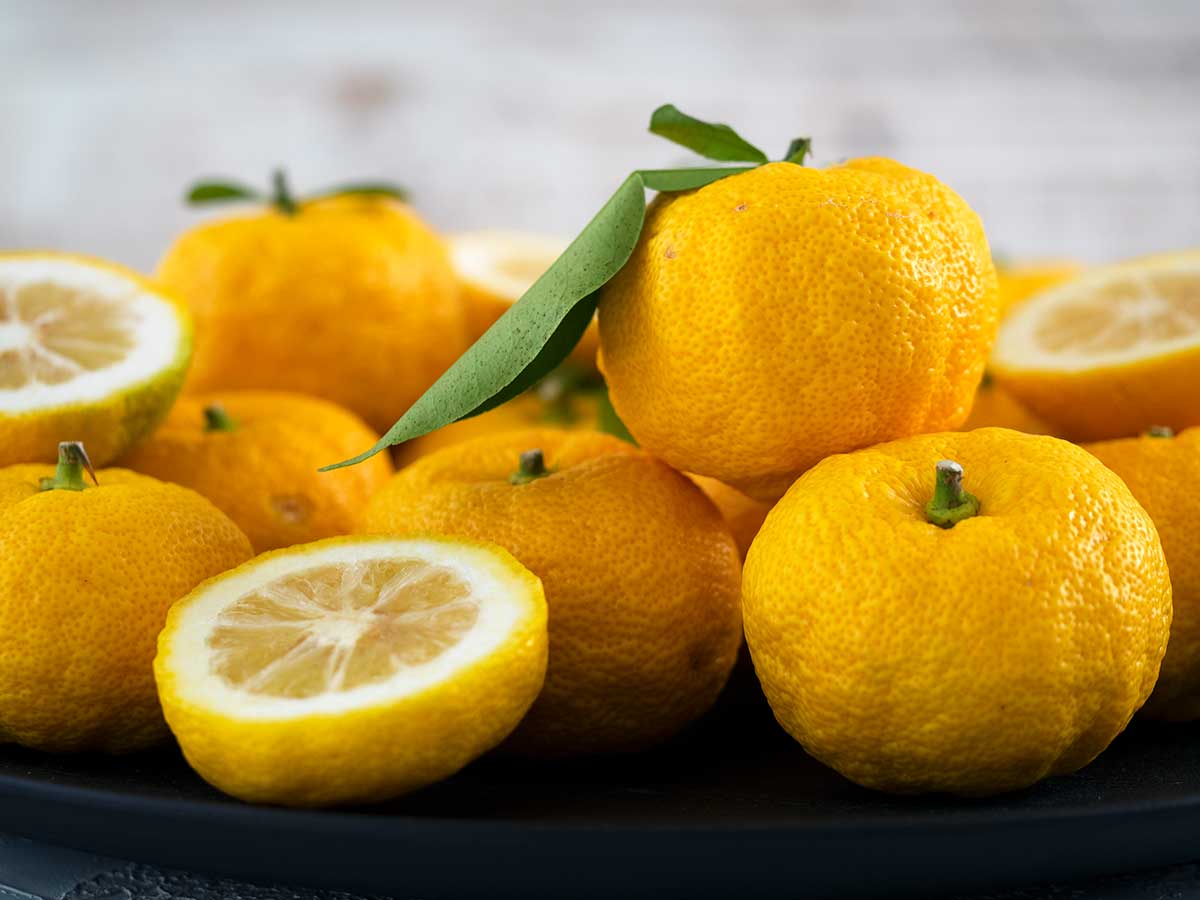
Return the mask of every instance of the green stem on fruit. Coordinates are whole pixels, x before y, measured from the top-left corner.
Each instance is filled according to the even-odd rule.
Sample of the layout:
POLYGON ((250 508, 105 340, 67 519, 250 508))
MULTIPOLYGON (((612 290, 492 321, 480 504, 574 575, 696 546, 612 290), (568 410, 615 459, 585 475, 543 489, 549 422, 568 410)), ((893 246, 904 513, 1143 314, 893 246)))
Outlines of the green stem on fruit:
POLYGON ((288 183, 285 171, 281 168, 273 171, 272 182, 273 187, 272 204, 282 213, 289 216, 295 215, 298 210, 297 204, 288 183))
POLYGON ((546 466, 543 452, 539 447, 520 453, 518 469, 510 477, 510 483, 514 485, 523 485, 546 476, 550 473, 546 466))
POLYGON ((1174 430, 1167 426, 1154 425, 1147 429, 1146 434, 1148 437, 1159 438, 1173 438, 1175 434, 1174 430))
POLYGON ((231 432, 236 430, 238 426, 237 421, 231 417, 221 403, 213 403, 206 406, 203 410, 206 432, 231 432))
POLYGON ((59 490, 82 491, 87 487, 83 477, 85 470, 94 484, 98 485, 95 472, 82 442, 74 441, 60 442, 58 449, 58 460, 54 476, 41 479, 39 485, 40 491, 59 490))
POLYGON ((936 481, 933 497, 925 506, 926 518, 930 523, 942 528, 951 528, 960 521, 977 515, 980 510, 980 503, 976 497, 964 491, 962 486, 963 470, 961 465, 951 460, 940 460, 936 466, 936 481))

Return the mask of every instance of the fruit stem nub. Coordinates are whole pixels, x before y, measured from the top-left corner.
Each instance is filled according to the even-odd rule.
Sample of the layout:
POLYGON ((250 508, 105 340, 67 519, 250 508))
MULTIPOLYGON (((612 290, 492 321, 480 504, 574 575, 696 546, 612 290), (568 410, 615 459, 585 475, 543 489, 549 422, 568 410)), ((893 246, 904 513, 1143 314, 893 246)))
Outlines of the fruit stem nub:
POLYGON ((221 403, 213 403, 204 407, 203 411, 206 432, 231 432, 236 430, 238 423, 228 413, 221 403))
POLYGON ((83 491, 86 487, 83 477, 85 469, 94 484, 98 485, 95 472, 82 442, 74 441, 65 441, 58 444, 58 460, 54 476, 41 479, 39 486, 40 491, 57 490, 83 491))
POLYGON ((519 485, 528 483, 549 474, 545 464, 543 452, 539 447, 520 453, 518 469, 510 477, 510 484, 519 485))
POLYGON ((936 479, 933 497, 925 506, 926 517, 929 522, 941 528, 950 528, 960 521, 977 515, 980 510, 980 503, 975 496, 964 491, 962 486, 963 470, 961 465, 951 460, 941 460, 936 465, 936 479))
POLYGON ((272 203, 279 211, 289 216, 295 215, 298 209, 295 199, 289 187, 285 171, 280 168, 273 171, 272 178, 273 190, 272 203))
POLYGON ((1154 425, 1148 428, 1146 432, 1147 436, 1155 438, 1171 438, 1175 436, 1174 430, 1168 426, 1154 425))

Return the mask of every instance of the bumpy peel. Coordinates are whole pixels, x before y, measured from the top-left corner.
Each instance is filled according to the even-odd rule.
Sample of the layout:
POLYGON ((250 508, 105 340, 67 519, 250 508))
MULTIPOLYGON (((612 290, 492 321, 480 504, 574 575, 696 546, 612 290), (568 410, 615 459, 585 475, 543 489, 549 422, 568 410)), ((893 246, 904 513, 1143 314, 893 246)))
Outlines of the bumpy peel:
POLYGON ((743 588, 746 635, 756 670, 778 720, 810 753, 861 785, 894 792, 942 791, 971 795, 1011 790, 1085 766, 1121 731, 1155 686, 1171 620, 1171 588, 1161 544, 1150 518, 1120 479, 1082 449, 1056 439, 991 428, 911 438, 824 460, 800 478, 769 515, 747 558, 743 588), (927 522, 924 512, 939 459, 957 460, 965 471, 964 487, 980 501, 979 514, 944 530, 927 522))
POLYGON ((828 455, 915 433, 955 428, 965 419, 994 336, 997 313, 997 280, 980 220, 959 196, 932 177, 884 159, 863 159, 822 170, 781 162, 723 179, 691 193, 661 197, 653 203, 633 258, 605 289, 600 300, 601 358, 615 408, 640 444, 677 468, 716 478, 762 499, 777 499, 798 474, 828 455))

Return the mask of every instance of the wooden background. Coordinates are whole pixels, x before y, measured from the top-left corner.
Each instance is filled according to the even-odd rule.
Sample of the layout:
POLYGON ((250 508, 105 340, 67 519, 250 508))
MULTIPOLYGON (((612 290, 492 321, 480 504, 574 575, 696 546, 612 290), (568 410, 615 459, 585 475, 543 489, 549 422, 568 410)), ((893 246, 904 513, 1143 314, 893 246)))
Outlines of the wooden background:
POLYGON ((996 251, 1012 256, 1068 256, 1101 260, 1200 243, 1200 0, 1098 2, 790 0, 593 2, 232 2, 0 0, 0 246, 60 248, 101 254, 143 267, 152 265, 176 231, 197 219, 178 202, 184 185, 201 173, 226 173, 261 182, 274 164, 286 163, 300 187, 370 176, 393 178, 412 188, 419 208, 440 227, 513 226, 573 233, 631 168, 680 162, 687 156, 644 132, 649 110, 667 100, 703 117, 731 122, 777 156, 796 133, 813 135, 818 162, 874 152, 934 171, 965 195, 983 216, 996 251))

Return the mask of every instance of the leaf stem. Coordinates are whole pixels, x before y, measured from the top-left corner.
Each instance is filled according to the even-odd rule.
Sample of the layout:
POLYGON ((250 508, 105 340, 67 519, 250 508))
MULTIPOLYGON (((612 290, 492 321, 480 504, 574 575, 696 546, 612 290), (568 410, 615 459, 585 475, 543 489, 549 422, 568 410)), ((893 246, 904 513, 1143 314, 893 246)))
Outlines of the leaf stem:
POLYGON ((975 496, 964 491, 962 486, 963 468, 959 463, 951 460, 941 460, 936 465, 936 479, 933 497, 925 506, 926 518, 930 523, 942 528, 951 528, 960 521, 977 515, 980 510, 980 503, 975 496))
POLYGON ((94 469, 82 443, 77 441, 64 441, 58 445, 58 460, 54 476, 41 479, 39 486, 40 491, 58 490, 83 491, 87 486, 83 478, 85 469, 94 484, 98 485, 94 469))

